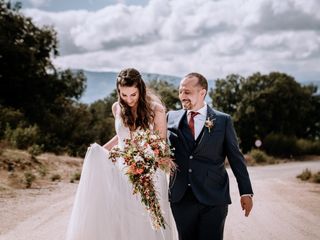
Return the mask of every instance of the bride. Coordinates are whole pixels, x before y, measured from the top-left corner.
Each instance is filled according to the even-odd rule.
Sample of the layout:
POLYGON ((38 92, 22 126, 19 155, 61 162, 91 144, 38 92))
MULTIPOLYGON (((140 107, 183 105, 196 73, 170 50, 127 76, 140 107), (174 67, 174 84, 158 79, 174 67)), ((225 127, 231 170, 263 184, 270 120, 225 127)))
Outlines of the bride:
POLYGON ((147 91, 146 86, 139 72, 132 68, 121 70, 117 78, 117 82, 118 102, 114 103, 112 107, 112 111, 115 118, 116 135, 102 147, 96 143, 91 145, 86 154, 80 180, 75 199, 67 234, 67 240, 140 240, 144 239, 153 240, 174 240, 178 239, 175 224, 168 200, 168 186, 167 177, 165 173, 161 171, 156 172, 154 183, 158 193, 161 208, 166 224, 166 228, 158 230, 152 229, 149 214, 141 202, 139 195, 132 195, 132 185, 125 174, 124 165, 123 160, 119 159, 115 164, 108 158, 109 150, 117 144, 120 148, 124 146, 124 139, 130 138, 131 133, 139 129, 150 129, 158 132, 163 139, 166 139, 166 120, 165 109, 157 97, 147 91))

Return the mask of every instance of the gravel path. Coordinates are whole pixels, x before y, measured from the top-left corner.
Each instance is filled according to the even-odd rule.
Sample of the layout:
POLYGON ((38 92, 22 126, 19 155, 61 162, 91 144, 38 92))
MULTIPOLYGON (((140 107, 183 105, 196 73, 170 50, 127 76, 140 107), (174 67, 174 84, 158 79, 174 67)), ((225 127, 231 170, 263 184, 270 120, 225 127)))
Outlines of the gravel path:
POLYGON ((253 183, 254 195, 254 207, 249 218, 244 217, 240 204, 235 179, 231 177, 231 190, 233 202, 230 206, 225 229, 225 240, 277 240, 313 240, 320 239, 320 184, 302 182, 295 177, 302 172, 305 168, 315 171, 320 171, 320 161, 314 161, 310 162, 300 162, 260 167, 252 167, 248 169, 253 183))
MULTIPOLYGON (((298 162, 267 166, 249 167, 249 172, 253 183, 254 195, 254 207, 250 216, 245 218, 240 206, 238 192, 235 180, 231 172, 229 175, 231 183, 231 191, 233 203, 230 207, 225 229, 225 240, 272 240, 309 240, 320 239, 320 184, 302 182, 294 177, 307 168, 316 171, 320 171, 320 161, 298 162)), ((63 240, 66 230, 77 185, 69 183, 60 183, 44 189, 21 190, 9 195, 0 194, 0 240, 63 240)))

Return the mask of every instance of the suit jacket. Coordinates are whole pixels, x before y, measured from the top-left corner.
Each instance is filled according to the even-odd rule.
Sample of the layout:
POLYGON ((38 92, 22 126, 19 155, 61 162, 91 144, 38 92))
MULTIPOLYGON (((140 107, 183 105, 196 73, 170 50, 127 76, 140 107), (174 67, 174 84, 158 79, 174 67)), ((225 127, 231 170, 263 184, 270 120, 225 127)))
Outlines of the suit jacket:
POLYGON ((211 205, 230 204, 231 200, 229 190, 229 179, 225 167, 225 158, 227 157, 233 172, 237 180, 240 195, 253 193, 244 158, 239 148, 235 132, 230 115, 214 110, 208 106, 207 114, 207 118, 213 120, 214 125, 210 130, 205 125, 196 141, 195 141, 188 126, 186 112, 186 110, 170 111, 167 116, 168 120, 168 137, 169 143, 174 149, 174 157, 178 167, 176 174, 170 178, 169 199, 172 202, 177 202, 181 200, 187 188, 191 187, 198 201, 206 205, 211 205))

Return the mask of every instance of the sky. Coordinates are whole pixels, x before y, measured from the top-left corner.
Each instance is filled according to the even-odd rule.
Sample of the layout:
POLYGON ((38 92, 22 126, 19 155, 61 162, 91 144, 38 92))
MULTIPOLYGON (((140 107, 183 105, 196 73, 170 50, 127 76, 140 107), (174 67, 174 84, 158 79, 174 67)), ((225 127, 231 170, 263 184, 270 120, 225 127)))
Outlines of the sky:
POLYGON ((320 0, 314 0, 132 0, 22 0, 22 13, 31 17, 38 26, 49 25, 53 26, 58 34, 60 55, 54 59, 54 64, 60 68, 70 68, 97 71, 117 71, 127 67, 134 67, 143 72, 182 76, 190 72, 200 72, 209 79, 223 78, 232 73, 248 76, 258 71, 265 74, 274 71, 284 72, 295 77, 298 81, 315 81, 320 79, 320 0))

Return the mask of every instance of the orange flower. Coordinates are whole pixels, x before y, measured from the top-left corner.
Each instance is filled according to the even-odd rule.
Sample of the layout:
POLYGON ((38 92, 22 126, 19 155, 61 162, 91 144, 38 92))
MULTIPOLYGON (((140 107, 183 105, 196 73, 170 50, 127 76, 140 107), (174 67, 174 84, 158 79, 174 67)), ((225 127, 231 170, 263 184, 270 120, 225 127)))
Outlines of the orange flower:
POLYGON ((144 170, 143 168, 137 168, 135 172, 135 173, 140 175, 141 174, 145 171, 144 170))
POLYGON ((135 174, 136 170, 136 168, 134 164, 132 165, 131 165, 127 171, 128 174, 135 174))
POLYGON ((158 156, 160 152, 159 149, 155 149, 154 152, 155 155, 158 156))

